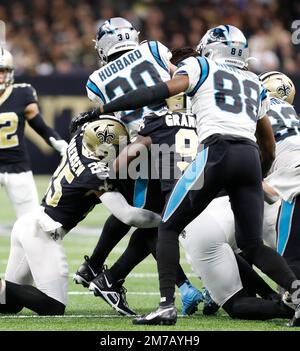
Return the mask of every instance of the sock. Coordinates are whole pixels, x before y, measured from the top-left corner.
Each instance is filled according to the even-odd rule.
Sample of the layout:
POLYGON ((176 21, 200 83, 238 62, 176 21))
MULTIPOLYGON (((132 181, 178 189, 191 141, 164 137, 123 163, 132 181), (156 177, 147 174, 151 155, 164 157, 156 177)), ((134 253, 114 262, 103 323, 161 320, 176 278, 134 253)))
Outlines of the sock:
POLYGON ((149 240, 149 236, 150 237, 156 236, 157 228, 151 228, 147 229, 136 229, 131 236, 127 247, 123 254, 119 258, 110 269, 110 273, 113 283, 121 279, 125 279, 130 272, 135 267, 149 255, 150 251, 145 239, 149 240))
POLYGON ((31 285, 21 285, 6 281, 6 303, 10 306, 22 306, 27 308, 35 312, 40 315, 63 315, 65 310, 65 305, 58 301, 50 297, 31 285))
POLYGON ((292 271, 283 257, 279 255, 276 251, 269 247, 263 244, 261 244, 254 247, 246 248, 243 252, 246 258, 249 258, 251 262, 275 282, 282 287, 289 291, 291 294, 297 290, 297 285, 295 288, 292 283, 297 280, 296 276, 292 271))
POLYGON ((161 299, 160 306, 166 306, 174 303, 175 286, 177 269, 176 268, 179 264, 179 250, 178 233, 174 231, 162 230, 159 229, 159 238, 157 246, 157 261, 159 277, 160 293, 161 299))
POLYGON ((244 258, 237 254, 235 254, 243 287, 247 292, 249 297, 250 296, 256 297, 256 293, 263 298, 267 299, 271 296, 277 294, 252 268, 244 258))
POLYGON ((122 222, 112 215, 110 215, 106 221, 103 228, 101 235, 95 248, 92 255, 91 255, 89 264, 93 270, 98 271, 103 265, 106 259, 112 250, 119 242, 129 231, 130 227, 122 222))

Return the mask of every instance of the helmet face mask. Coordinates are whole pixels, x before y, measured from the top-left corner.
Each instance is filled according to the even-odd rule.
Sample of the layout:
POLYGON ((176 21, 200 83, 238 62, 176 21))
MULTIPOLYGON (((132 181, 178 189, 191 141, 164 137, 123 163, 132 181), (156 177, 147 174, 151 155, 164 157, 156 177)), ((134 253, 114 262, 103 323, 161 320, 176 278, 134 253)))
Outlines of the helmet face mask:
POLYGON ((289 77, 282 73, 277 71, 269 71, 271 72, 266 72, 259 75, 259 77, 265 87, 269 93, 270 96, 283 100, 291 104, 293 104, 294 99, 296 91, 295 92, 295 87, 292 81, 289 77))
POLYGON ((197 47, 197 51, 199 52, 200 56, 204 56, 221 63, 235 66, 241 69, 247 66, 247 61, 249 57, 249 52, 247 40, 242 32, 237 28, 233 26, 229 25, 222 25, 208 30, 200 41, 197 47))
POLYGON ((107 64, 110 56, 118 52, 130 50, 134 49, 138 44, 138 36, 139 34, 130 22, 123 18, 119 17, 114 17, 104 22, 104 24, 98 29, 95 42, 95 48, 99 56, 100 60, 100 66, 103 66, 107 64))
POLYGON ((129 138, 126 128, 123 123, 115 119, 111 116, 102 116, 99 120, 89 123, 85 127, 82 140, 83 148, 83 153, 86 157, 104 161, 109 161, 115 159, 119 150, 119 146, 123 145, 126 146, 129 138))
POLYGON ((3 91, 11 85, 13 84, 14 80, 14 69, 13 58, 10 52, 5 49, 1 47, 0 48, 0 72, 3 72, 5 76, 3 80, 4 81, 0 81, 0 92, 3 91))

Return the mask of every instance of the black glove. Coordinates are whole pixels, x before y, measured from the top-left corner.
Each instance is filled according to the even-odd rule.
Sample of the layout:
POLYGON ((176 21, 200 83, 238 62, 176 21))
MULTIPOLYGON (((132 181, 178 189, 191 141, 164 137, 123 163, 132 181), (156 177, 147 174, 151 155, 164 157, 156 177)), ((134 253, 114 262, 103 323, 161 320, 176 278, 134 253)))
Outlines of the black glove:
POLYGON ((75 117, 71 120, 69 130, 71 135, 75 133, 80 126, 87 122, 91 122, 99 119, 100 112, 99 108, 94 108, 85 112, 81 112, 78 116, 75 117))

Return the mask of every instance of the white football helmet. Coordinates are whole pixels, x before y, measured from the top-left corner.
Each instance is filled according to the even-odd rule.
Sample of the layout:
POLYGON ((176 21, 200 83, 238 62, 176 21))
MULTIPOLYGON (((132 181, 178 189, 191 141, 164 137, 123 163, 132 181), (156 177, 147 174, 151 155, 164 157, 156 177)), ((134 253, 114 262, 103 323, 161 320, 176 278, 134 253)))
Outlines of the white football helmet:
POLYGON ((6 70, 6 74, 5 78, 3 82, 0 82, 0 91, 4 90, 14 82, 14 70, 13 57, 9 51, 1 47, 0 48, 0 70, 6 70))
POLYGON ((271 72, 266 72, 259 75, 259 77, 265 87, 269 93, 270 96, 286 101, 292 105, 294 100, 295 94, 295 87, 291 79, 283 73, 275 71, 269 71, 271 72))
POLYGON ((108 63, 108 57, 115 53, 122 51, 131 50, 135 48, 138 44, 138 39, 139 33, 133 26, 130 22, 125 19, 121 17, 114 17, 104 22, 104 24, 100 26, 97 32, 95 43, 95 48, 97 51, 100 58, 100 67, 108 63))
POLYGON ((239 29, 234 26, 230 25, 221 25, 219 26, 208 30, 199 43, 196 50, 198 51, 201 56, 207 57, 215 61, 226 64, 235 66, 241 69, 247 66, 247 61, 249 57, 249 53, 248 44, 247 40, 244 35, 239 29))

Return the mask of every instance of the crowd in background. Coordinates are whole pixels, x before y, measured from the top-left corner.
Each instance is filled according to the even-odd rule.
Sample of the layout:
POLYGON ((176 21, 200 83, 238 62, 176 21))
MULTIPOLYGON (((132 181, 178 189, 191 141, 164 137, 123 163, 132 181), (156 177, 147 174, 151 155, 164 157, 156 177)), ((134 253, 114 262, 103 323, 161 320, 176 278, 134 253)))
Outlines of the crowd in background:
POLYGON ((121 16, 130 20, 141 33, 140 39, 159 40, 171 49, 186 46, 196 46, 207 29, 220 24, 231 24, 241 29, 249 40, 250 54, 258 60, 251 60, 251 68, 258 72, 269 70, 281 70, 287 73, 295 73, 299 71, 300 63, 300 44, 296 45, 292 43, 292 23, 295 19, 300 18, 300 1, 296 0, 185 0, 181 2, 177 0, 123 0, 4 0, 0 1, 0 19, 6 23, 6 33, 7 47, 14 55, 16 67, 16 74, 47 75, 55 73, 66 74, 75 74, 91 72, 99 65, 92 41, 98 28, 106 19, 116 16, 121 16))

